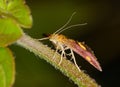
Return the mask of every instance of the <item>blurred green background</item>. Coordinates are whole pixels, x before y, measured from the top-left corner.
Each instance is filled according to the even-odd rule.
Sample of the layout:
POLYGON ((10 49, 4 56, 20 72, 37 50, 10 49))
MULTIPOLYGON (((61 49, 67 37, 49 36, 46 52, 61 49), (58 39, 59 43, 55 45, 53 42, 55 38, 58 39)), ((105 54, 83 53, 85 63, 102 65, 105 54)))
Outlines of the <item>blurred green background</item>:
MULTIPOLYGON (((26 2, 29 6, 31 10, 33 18, 33 25, 32 29, 28 29, 24 30, 27 34, 35 38, 42 38, 42 34, 45 33, 53 33, 63 25, 65 24, 65 23, 73 12, 77 12, 76 14, 69 25, 73 24, 82 23, 88 23, 87 25, 78 27, 75 27, 72 29, 67 30, 62 33, 63 34, 70 38, 80 41, 84 41, 88 44, 87 45, 91 47, 98 59, 103 69, 103 73, 98 71, 81 57, 75 54, 78 65, 87 73, 93 78, 103 87, 118 87, 119 83, 120 73, 119 63, 120 59, 120 5, 119 0, 66 0, 26 0, 26 2)), ((16 45, 9 46, 12 50, 15 57, 16 63, 16 79, 15 83, 13 87, 78 87, 74 83, 60 72, 53 67, 45 61, 41 59, 37 56, 23 48, 16 45)), ((43 42, 44 44, 48 44, 48 42, 44 41, 43 42)), ((49 44, 50 47, 53 47, 53 44, 49 44)))

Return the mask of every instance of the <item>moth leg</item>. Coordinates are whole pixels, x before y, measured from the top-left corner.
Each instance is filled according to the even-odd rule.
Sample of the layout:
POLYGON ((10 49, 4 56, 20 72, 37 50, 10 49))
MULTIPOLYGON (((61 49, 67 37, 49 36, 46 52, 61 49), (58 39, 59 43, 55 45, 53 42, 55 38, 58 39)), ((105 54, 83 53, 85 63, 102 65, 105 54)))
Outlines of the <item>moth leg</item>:
POLYGON ((73 52, 70 48, 72 58, 76 67, 77 67, 79 71, 81 71, 78 65, 77 65, 75 57, 73 52))
POLYGON ((69 53, 65 55, 71 56, 73 54, 69 53))
POLYGON ((60 65, 62 62, 62 58, 66 56, 64 55, 66 55, 63 47, 61 46, 63 45, 60 45, 62 53, 61 52, 61 57, 60 61, 58 65, 60 65))
POLYGON ((53 59, 55 59, 55 56, 59 49, 58 50, 59 46, 57 46, 55 52, 53 56, 53 59))

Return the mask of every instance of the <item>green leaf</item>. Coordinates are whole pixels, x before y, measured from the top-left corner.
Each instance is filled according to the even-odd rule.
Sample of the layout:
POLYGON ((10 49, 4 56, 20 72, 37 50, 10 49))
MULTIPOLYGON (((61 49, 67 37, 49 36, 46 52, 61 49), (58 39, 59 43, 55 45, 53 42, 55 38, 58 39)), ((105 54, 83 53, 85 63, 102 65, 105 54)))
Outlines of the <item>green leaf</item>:
POLYGON ((15 69, 14 58, 11 52, 8 48, 4 48, 0 47, 0 87, 11 87, 13 85, 15 78, 15 69))
POLYGON ((3 68, 4 67, 0 66, 0 87, 5 87, 5 75, 4 77, 5 74, 3 70, 3 68))
POLYGON ((32 25, 32 18, 30 14, 30 10, 26 4, 25 6, 25 1, 23 0, 0 0, 0 15, 6 16, 11 18, 15 20, 19 25, 25 28, 30 28, 32 25))
POLYGON ((22 29, 18 26, 20 25, 16 24, 16 22, 9 18, 0 18, 0 47, 4 47, 14 42, 19 38, 20 38, 22 34, 22 29))

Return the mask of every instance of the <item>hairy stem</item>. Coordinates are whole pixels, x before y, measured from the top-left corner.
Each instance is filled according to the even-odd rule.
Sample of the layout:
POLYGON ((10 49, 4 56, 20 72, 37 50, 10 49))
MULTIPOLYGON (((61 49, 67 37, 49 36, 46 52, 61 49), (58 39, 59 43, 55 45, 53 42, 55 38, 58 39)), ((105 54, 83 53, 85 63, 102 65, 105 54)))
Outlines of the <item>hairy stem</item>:
POLYGON ((17 44, 27 49, 37 55, 41 58, 45 60, 52 65, 57 69, 58 69, 65 75, 71 79, 74 83, 78 85, 78 87, 99 87, 99 86, 95 81, 82 71, 79 71, 74 64, 64 58, 63 59, 61 64, 59 65, 60 58, 61 58, 60 54, 56 53, 55 57, 53 60, 53 56, 55 52, 55 51, 43 44, 35 39, 34 39, 29 36, 24 34, 17 42, 17 44))

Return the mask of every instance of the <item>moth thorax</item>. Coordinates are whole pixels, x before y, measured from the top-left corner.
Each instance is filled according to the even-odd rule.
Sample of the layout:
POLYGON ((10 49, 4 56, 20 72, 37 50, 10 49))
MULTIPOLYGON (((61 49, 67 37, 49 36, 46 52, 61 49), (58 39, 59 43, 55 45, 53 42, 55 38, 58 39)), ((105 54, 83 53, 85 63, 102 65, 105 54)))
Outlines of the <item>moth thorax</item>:
POLYGON ((50 41, 56 44, 57 42, 58 44, 59 35, 57 34, 52 34, 50 37, 50 41))
POLYGON ((61 35, 57 34, 52 34, 50 37, 50 41, 51 41, 56 44, 59 43, 65 43, 63 42, 67 39, 66 38, 65 36, 60 34, 61 35))

